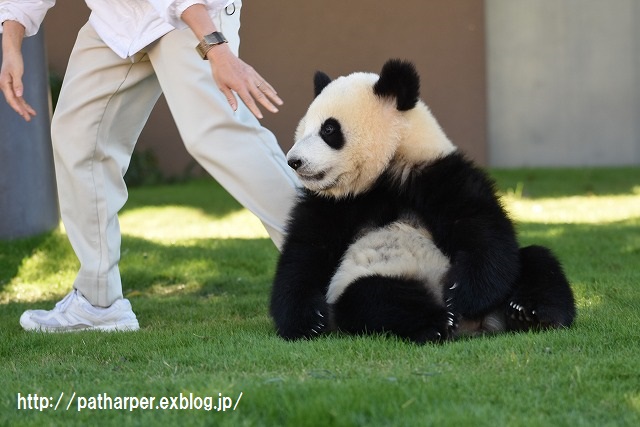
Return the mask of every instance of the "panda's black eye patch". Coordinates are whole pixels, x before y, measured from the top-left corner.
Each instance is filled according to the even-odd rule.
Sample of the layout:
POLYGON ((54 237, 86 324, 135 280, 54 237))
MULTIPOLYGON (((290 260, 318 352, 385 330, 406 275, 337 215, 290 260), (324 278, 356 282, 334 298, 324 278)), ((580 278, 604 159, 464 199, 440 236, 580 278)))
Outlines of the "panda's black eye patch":
POLYGON ((340 124, 335 118, 329 118, 324 121, 320 128, 319 134, 324 141, 331 147, 335 149, 341 149, 344 145, 345 142, 343 133, 342 132, 340 124))
POLYGON ((333 134, 336 129, 336 128, 333 123, 329 122, 325 122, 321 130, 322 135, 325 136, 329 136, 332 134, 333 134))

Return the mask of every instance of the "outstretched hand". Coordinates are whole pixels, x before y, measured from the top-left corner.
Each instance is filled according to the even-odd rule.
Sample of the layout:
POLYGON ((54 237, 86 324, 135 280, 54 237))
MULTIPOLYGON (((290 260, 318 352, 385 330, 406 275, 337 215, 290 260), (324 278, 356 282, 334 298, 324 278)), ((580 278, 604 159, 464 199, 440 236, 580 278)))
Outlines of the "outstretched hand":
POLYGON ((249 65, 233 54, 226 43, 214 47, 207 54, 211 66, 214 79, 218 87, 225 96, 235 112, 238 106, 237 100, 233 92, 235 92, 257 118, 263 119, 258 103, 272 113, 278 112, 278 106, 283 104, 274 88, 256 71, 249 65))
POLYGON ((2 59, 2 65, 0 69, 0 89, 3 93, 8 104, 21 116, 27 121, 30 121, 32 117, 36 115, 35 111, 23 98, 24 89, 22 79, 24 72, 24 63, 21 51, 21 44, 24 33, 24 27, 20 24, 14 21, 5 21, 3 24, 3 41, 2 46, 3 52, 2 59))

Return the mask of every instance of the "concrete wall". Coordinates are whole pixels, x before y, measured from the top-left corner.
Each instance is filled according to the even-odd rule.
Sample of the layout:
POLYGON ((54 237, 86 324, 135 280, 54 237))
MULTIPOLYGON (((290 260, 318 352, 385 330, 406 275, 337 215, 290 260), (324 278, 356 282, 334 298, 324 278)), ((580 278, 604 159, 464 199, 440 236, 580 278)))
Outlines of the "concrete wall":
MULTIPOLYGON (((312 99, 312 75, 318 68, 334 76, 355 71, 379 71, 384 61, 392 56, 414 60, 423 78, 422 95, 451 138, 472 157, 482 163, 486 163, 486 118, 484 12, 484 2, 480 0, 459 0, 452 2, 409 0, 401 3, 384 0, 335 0, 315 1, 285 0, 276 1, 245 0, 242 11, 241 56, 275 86, 285 103, 277 115, 266 114, 264 125, 273 131, 285 150, 292 144, 294 129, 312 99)), ((169 174, 180 174, 192 160, 183 147, 164 101, 161 99, 143 132, 137 149, 153 149, 158 155, 162 169, 169 174)), ((49 57, 52 69, 63 75, 77 29, 86 21, 88 11, 83 1, 59 1, 46 18, 49 57)))
POLYGON ((488 78, 490 164, 494 166, 582 165, 619 165, 640 164, 640 28, 640 2, 632 0, 486 0, 486 19, 488 78))

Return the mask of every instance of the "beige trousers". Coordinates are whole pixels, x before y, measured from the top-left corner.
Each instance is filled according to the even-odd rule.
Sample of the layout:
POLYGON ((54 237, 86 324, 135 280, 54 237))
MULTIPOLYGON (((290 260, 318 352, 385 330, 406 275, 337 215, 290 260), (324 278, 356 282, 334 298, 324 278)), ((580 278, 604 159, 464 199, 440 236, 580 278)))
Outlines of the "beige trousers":
MULTIPOLYGON (((284 155, 273 135, 265 129, 240 101, 238 111, 233 112, 212 78, 210 63, 201 59, 194 48, 198 41, 190 30, 174 30, 131 59, 123 59, 112 53, 88 23, 81 29, 72 52, 52 124, 52 138, 61 214, 68 237, 81 264, 74 286, 94 305, 106 307, 123 296, 119 268, 121 237, 117 214, 127 200, 127 190, 123 177, 127 169, 136 141, 160 94, 164 94, 187 150, 234 198, 260 218, 276 246, 280 247, 287 215, 295 196, 297 180, 286 164, 284 155)), ((239 44, 240 6, 238 1, 235 13, 229 16, 222 12, 217 26, 228 39, 237 55, 239 44)))

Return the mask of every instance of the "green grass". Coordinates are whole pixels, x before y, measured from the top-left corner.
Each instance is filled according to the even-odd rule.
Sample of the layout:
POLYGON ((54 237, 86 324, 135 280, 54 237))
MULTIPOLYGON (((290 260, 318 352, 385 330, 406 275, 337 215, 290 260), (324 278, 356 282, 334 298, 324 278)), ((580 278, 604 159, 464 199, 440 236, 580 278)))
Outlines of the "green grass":
POLYGON ((640 168, 609 169, 493 171, 508 209, 514 215, 522 244, 538 243, 550 246, 562 260, 574 288, 578 305, 578 320, 570 330, 485 337, 438 345, 417 346, 391 338, 330 336, 313 341, 288 343, 276 337, 267 312, 268 294, 277 254, 259 223, 211 181, 134 189, 121 218, 123 237, 121 270, 126 294, 140 319, 139 333, 84 333, 51 335, 21 331, 17 320, 25 308, 49 308, 68 291, 78 265, 62 230, 25 240, 0 242, 0 425, 239 425, 548 426, 640 426, 640 168), (157 404, 162 396, 212 396, 214 406, 220 394, 239 401, 235 411, 175 410, 76 410, 78 398, 105 394, 112 396, 154 396, 157 404), (58 410, 17 410, 17 393, 50 397, 54 406, 62 394, 58 410), (65 408, 74 392, 76 397, 68 412, 65 408))

